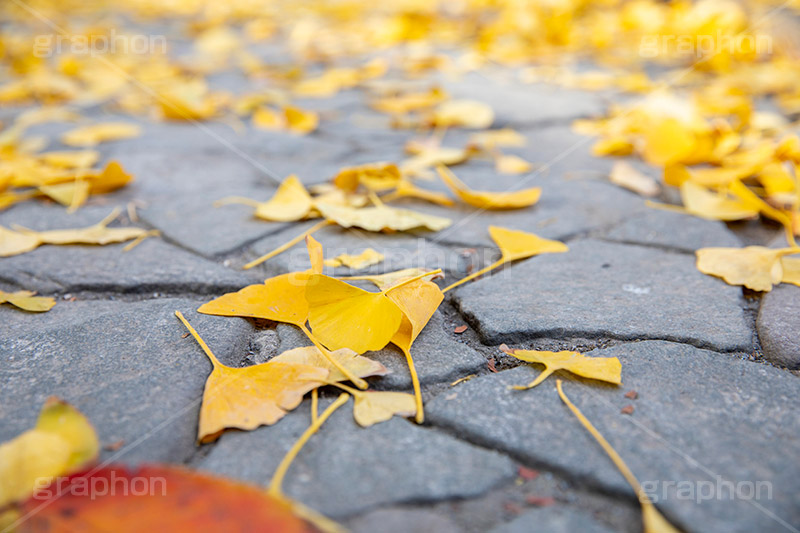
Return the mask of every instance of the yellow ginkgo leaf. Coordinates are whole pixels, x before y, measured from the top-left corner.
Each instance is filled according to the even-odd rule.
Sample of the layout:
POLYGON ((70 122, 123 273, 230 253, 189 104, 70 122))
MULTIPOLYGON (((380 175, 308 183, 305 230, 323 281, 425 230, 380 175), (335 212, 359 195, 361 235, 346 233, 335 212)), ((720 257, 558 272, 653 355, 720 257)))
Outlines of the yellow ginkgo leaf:
POLYGON ((666 118, 645 130, 643 158, 649 163, 656 165, 664 166, 684 161, 691 155, 695 148, 695 134, 679 120, 672 118, 666 118))
POLYGON ((249 205, 255 208, 255 216, 264 220, 287 222, 301 220, 308 217, 314 206, 312 198, 298 177, 290 174, 281 184, 273 197, 265 202, 258 202, 247 198, 231 197, 215 202, 215 206, 231 204, 242 204, 249 205))
POLYGON ((404 231, 423 228, 433 231, 439 231, 451 225, 452 221, 446 218, 421 213, 405 209, 395 208, 381 204, 373 207, 357 208, 318 203, 316 207, 326 219, 346 228, 357 227, 373 232, 386 231, 404 231))
POLYGON ((333 179, 333 183, 340 189, 351 192, 356 190, 359 185, 363 185, 370 190, 375 191, 383 191, 397 187, 402 178, 399 168, 394 163, 373 163, 352 167, 342 168, 339 172, 333 179))
POLYGON ((286 124, 286 120, 283 114, 281 114, 268 107, 259 107, 253 114, 252 119, 253 125, 260 129, 277 130, 283 129, 286 124))
POLYGON ((619 137, 613 136, 615 137, 606 137, 599 140, 592 145, 592 154, 598 156, 627 156, 634 152, 634 147, 629 138, 623 136, 619 137))
POLYGON ((380 263, 384 260, 384 255, 371 248, 369 248, 356 255, 346 254, 342 254, 332 259, 325 260, 325 266, 334 267, 346 266, 351 269, 358 270, 380 263))
POLYGON ((424 149, 415 152, 414 156, 404 161, 401 165, 401 170, 405 176, 418 176, 422 175, 426 176, 430 174, 429 168, 439 165, 443 165, 450 166, 465 162, 473 155, 473 151, 467 148, 439 147, 424 147, 424 149))
POLYGON ((517 209, 534 205, 539 199, 541 195, 541 189, 537 187, 511 192, 496 192, 472 191, 445 166, 440 165, 436 167, 440 177, 447 185, 461 200, 470 205, 483 209, 494 209, 498 210, 511 209, 517 209))
POLYGON ((198 312, 211 315, 244 317, 257 318, 292 324, 300 327, 304 325, 308 316, 308 307, 305 297, 306 287, 310 274, 302 272, 294 272, 281 275, 268 279, 262 284, 257 284, 248 286, 235 293, 228 293, 199 307, 198 312))
POLYGON ((304 110, 294 107, 287 106, 283 109, 287 127, 290 131, 301 134, 305 134, 313 132, 317 128, 319 121, 319 116, 316 112, 304 110))
POLYGON ((643 489, 636 478, 620 456, 602 435, 585 416, 569 399, 563 391, 562 380, 557 380, 557 391, 562 400, 585 428, 601 446, 624 477, 634 490, 642 508, 643 527, 644 533, 679 533, 678 529, 671 525, 656 508, 647 493, 643 489))
POLYGON ((758 216, 759 211, 741 199, 729 196, 724 193, 716 193, 689 180, 683 182, 680 186, 681 197, 684 206, 688 212, 696 216, 707 219, 727 221, 747 219, 758 216))
POLYGON ((99 451, 99 443, 96 433, 86 418, 78 410, 56 398, 49 398, 44 405, 34 428, 5 443, 0 446, 0 509, 28 497, 39 484, 59 475, 65 475, 75 471, 95 460, 99 451))
POLYGON ((92 226, 85 228, 46 231, 38 232, 23 228, 17 228, 17 232, 0 227, 0 257, 16 255, 30 251, 43 244, 65 245, 70 244, 91 244, 102 245, 127 241, 135 238, 136 242, 155 233, 141 228, 108 228, 107 224, 119 215, 119 211, 115 210, 104 220, 92 226))
POLYGON ((361 427, 368 427, 390 419, 394 416, 401 416, 406 417, 413 416, 416 411, 415 400, 414 396, 406 393, 382 391, 352 391, 354 398, 354 418, 361 427))
POLYGON ((436 108, 433 114, 432 121, 432 125, 439 127, 460 127, 476 129, 482 129, 490 127, 494 119, 494 112, 490 106, 484 103, 472 100, 453 100, 445 101, 436 108))
POLYGON ((800 258, 791 258, 785 257, 781 260, 783 271, 783 276, 780 282, 788 283, 800 286, 800 258))
POLYGON ((381 200, 385 202, 389 202, 396 199, 405 197, 412 198, 416 198, 447 207, 453 206, 455 202, 445 194, 427 190, 418 187, 410 181, 404 179, 398 183, 396 189, 389 194, 383 196, 381 200))
POLYGON ((322 245, 311 235, 307 235, 305 239, 311 265, 311 273, 321 274, 323 272, 324 264, 324 254, 322 245))
POLYGON ((500 155, 495 160, 495 168, 499 173, 508 174, 522 174, 530 171, 533 167, 531 163, 520 157, 515 155, 500 155))
POLYGON ((7 303, 11 304, 21 309, 32 312, 45 312, 50 310, 56 303, 55 299, 51 297, 47 297, 35 296, 36 292, 28 291, 5 292, 0 289, 0 304, 7 303))
POLYGON ((117 122, 109 122, 82 127, 71 130, 62 135, 61 140, 63 144, 79 147, 91 147, 104 142, 132 138, 141 135, 141 127, 137 124, 117 122))
POLYGON ((535 387, 553 373, 559 370, 565 370, 582 377, 604 381, 616 384, 621 384, 621 364, 618 358, 599 358, 587 357, 579 352, 563 351, 558 352, 510 349, 502 344, 499 348, 505 353, 526 362, 545 365, 545 369, 536 379, 527 385, 510 387, 516 390, 525 390, 535 387))
POLYGON ((491 150, 498 147, 520 147, 526 144, 526 137, 511 128, 502 128, 504 129, 491 130, 475 133, 469 136, 469 142, 470 144, 481 148, 485 150, 491 150))
POLYGON ((424 420, 424 414, 419 379, 410 350, 413 343, 429 321, 444 299, 444 295, 439 287, 432 282, 421 279, 396 287, 398 288, 387 292, 387 296, 399 307, 403 314, 400 326, 391 341, 403 351, 411 374, 416 404, 417 422, 421 424, 424 420))
POLYGON ((40 154, 39 159, 46 164, 52 166, 71 169, 80 168, 90 168, 97 162, 100 156, 99 152, 92 150, 79 150, 77 151, 52 151, 40 154))
POLYGON ((327 369, 309 365, 273 361, 247 367, 228 367, 221 364, 203 340, 180 312, 176 310, 176 315, 186 327, 201 347, 214 367, 205 384, 198 431, 198 441, 202 443, 215 441, 225 429, 232 428, 251 430, 263 425, 272 425, 301 403, 304 394, 319 386, 328 379, 329 373, 327 369))
POLYGON ((430 276, 430 280, 441 275, 437 273, 429 270, 419 268, 409 268, 391 272, 385 274, 342 277, 338 279, 355 280, 361 280, 368 281, 376 285, 377 288, 383 290, 392 286, 406 279, 413 278, 418 278, 423 275, 430 276))
POLYGON ((660 192, 660 188, 656 181, 640 172, 630 164, 624 161, 618 161, 613 166, 609 177, 610 181, 614 184, 632 191, 642 196, 649 197, 657 196, 660 192))
MULTIPOLYGON (((326 381, 333 382, 340 382, 350 379, 342 373, 314 346, 309 346, 288 350, 272 358, 269 362, 281 363, 302 364, 326 369, 330 372, 326 381)), ((346 347, 338 350, 330 352, 330 355, 353 374, 361 378, 372 376, 382 376, 387 374, 388 370, 381 363, 359 355, 346 347)))
POLYGON ((372 293, 327 276, 314 274, 306 285, 306 298, 309 309, 309 323, 314 336, 329 349, 334 350, 349 348, 360 354, 369 351, 380 350, 388 344, 398 329, 403 315, 395 303, 386 297, 385 292, 372 293))
POLYGON ((544 253, 563 253, 569 250, 567 245, 559 241, 545 239, 531 233, 494 226, 489 226, 489 232, 491 237, 501 251, 501 259, 467 276, 445 288, 442 292, 446 292, 493 269, 506 263, 530 257, 544 253))
POLYGON ((772 249, 760 246, 750 246, 743 248, 704 248, 696 251, 698 270, 706 274, 720 277, 730 285, 742 285, 753 290, 767 292, 771 290, 773 285, 781 282, 783 277, 783 268, 781 258, 786 255, 800 253, 800 249, 794 248, 772 249))

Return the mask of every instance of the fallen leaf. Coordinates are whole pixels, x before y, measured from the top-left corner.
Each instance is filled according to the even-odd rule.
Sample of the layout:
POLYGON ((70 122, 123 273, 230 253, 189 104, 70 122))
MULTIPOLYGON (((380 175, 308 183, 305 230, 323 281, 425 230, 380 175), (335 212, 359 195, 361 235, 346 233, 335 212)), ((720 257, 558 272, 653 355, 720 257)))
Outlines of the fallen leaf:
POLYGON ((356 421, 361 427, 368 427, 390 419, 394 416, 401 416, 406 417, 413 416, 417 410, 414 396, 406 393, 381 391, 351 391, 355 401, 353 413, 356 421))
POLYGON ((623 407, 620 411, 621 415, 622 414, 630 415, 633 414, 635 409, 633 405, 628 405, 623 407))
POLYGON ((325 266, 334 267, 344 266, 354 270, 359 270, 383 262, 385 256, 371 248, 369 248, 356 255, 346 254, 342 254, 332 259, 325 260, 325 266))
POLYGON ((80 150, 76 151, 52 151, 40 154, 39 160, 48 165, 70 169, 83 168, 91 168, 98 160, 101 154, 94 150, 80 150))
POLYGON ((738 198, 729 196, 723 192, 715 193, 691 181, 685 181, 680 186, 681 197, 684 206, 689 213, 702 218, 726 221, 739 220, 757 217, 759 213, 758 209, 754 209, 747 203, 738 198))
POLYGON ((557 390, 561 399, 600 445, 634 490, 642 508, 644 533, 679 533, 679 531, 664 518, 656 508, 633 474, 616 451, 575 405, 569 399, 564 393, 561 380, 557 380, 557 390))
POLYGON ((141 135, 141 127, 137 124, 118 122, 108 122, 77 128, 64 133, 61 138, 61 142, 67 145, 79 147, 92 147, 104 142, 126 139, 136 137, 141 135))
POLYGON ((9 303, 21 309, 32 312, 42 312, 49 311, 56 303, 54 298, 50 297, 33 296, 37 293, 30 291, 5 292, 0 289, 0 304, 5 303, 9 303))
POLYGON ((141 228, 108 228, 107 224, 119 215, 116 210, 104 220, 92 226, 76 229, 54 230, 39 232, 23 228, 13 231, 0 227, 0 257, 5 257, 21 254, 32 250, 44 244, 64 245, 69 244, 90 244, 103 245, 137 239, 142 239, 154 233, 141 228))
POLYGON ((501 259, 484 268, 472 273, 442 290, 446 292, 506 263, 544 253, 563 253, 569 250, 566 244, 557 241, 544 239, 534 234, 495 226, 489 226, 489 234, 501 250, 501 259))
POLYGON ((526 137, 511 128, 502 128, 504 129, 491 130, 474 133, 468 138, 470 144, 485 150, 492 150, 498 147, 523 147, 526 143, 526 137))
POLYGON ((494 112, 490 106, 484 103, 472 100, 449 100, 442 103, 435 110, 431 122, 433 126, 440 127, 461 127, 475 129, 482 129, 490 127, 494 119, 494 112))
POLYGON ((660 188, 655 180, 645 175, 628 163, 624 161, 617 161, 612 168, 610 175, 610 181, 615 184, 632 191, 642 196, 649 197, 657 196, 660 192, 660 188))
POLYGON ((511 192, 495 192, 475 191, 471 190, 462 182, 445 166, 440 165, 436 167, 440 177, 445 183, 461 200, 470 205, 483 209, 494 209, 498 210, 511 209, 517 209, 534 205, 539 199, 541 195, 541 189, 537 187, 511 192))
POLYGON ((320 203, 316 206, 325 219, 335 222, 338 225, 345 228, 356 227, 375 232, 388 230, 401 231, 424 228, 433 231, 439 231, 451 225, 452 221, 446 218, 429 215, 409 210, 390 207, 382 204, 373 207, 359 208, 346 207, 320 203))
POLYGON ((501 155, 495 158, 495 167, 498 172, 505 174, 522 174, 530 171, 533 167, 531 163, 520 157, 515 155, 501 155))
POLYGON ((351 192, 356 190, 360 184, 373 191, 384 191, 397 187, 403 177, 397 165, 390 163, 372 163, 353 167, 342 168, 339 172, 333 179, 333 183, 340 189, 351 192))
POLYGON ((383 290, 396 284, 406 279, 413 278, 426 274, 432 279, 440 275, 436 272, 420 268, 408 268, 383 274, 375 275, 350 276, 337 278, 347 280, 362 280, 372 282, 379 289, 383 290))
POLYGON ((319 115, 312 111, 303 110, 295 107, 288 106, 283 109, 287 127, 292 132, 300 134, 307 134, 312 132, 317 129, 319 122, 319 115))
POLYGON ((624 397, 628 399, 635 400, 638 398, 638 394, 635 390, 631 390, 626 393, 625 393, 624 397))
POLYGON ((0 509, 30 497, 35 489, 55 477, 71 473, 94 461, 97 457, 99 450, 99 443, 96 433, 84 415, 72 406, 52 396, 44 403, 35 427, 0 445, 0 509))
POLYGON ((784 283, 788 283, 800 286, 800 258, 791 258, 785 257, 781 259, 783 271, 783 276, 781 281, 784 283))
POLYGON ((518 466, 518 474, 520 478, 526 481, 534 480, 534 479, 538 478, 540 474, 538 470, 533 469, 522 466, 518 466))
POLYGON ((466 325, 460 325, 462 326, 457 326, 454 330, 455 333, 459 334, 464 332, 468 329, 466 325))
POLYGON ((231 204, 242 204, 251 206, 255 208, 255 216, 264 220, 286 222, 303 220, 308 217, 314 207, 313 199, 297 176, 290 174, 281 184, 272 198, 265 202, 258 202, 247 198, 233 197, 223 199, 215 203, 216 206, 231 204))
POLYGON ((290 504, 265 493, 263 489, 220 478, 193 472, 181 467, 168 465, 159 466, 151 465, 134 468, 114 464, 71 476, 66 482, 41 488, 38 496, 28 499, 21 508, 28 518, 19 525, 19 533, 47 531, 56 532, 79 531, 89 532, 112 531, 122 533, 148 531, 279 531, 283 533, 313 533, 319 530, 294 514, 290 504), (137 490, 90 490, 94 487, 138 487, 142 479, 147 490, 137 490))
POLYGON ((644 147, 643 156, 646 161, 652 164, 663 166, 685 161, 691 155, 695 148, 695 137, 692 131, 679 120, 672 118, 667 118, 646 129, 644 133, 644 147))
MULTIPOLYGON (((327 382, 338 382, 345 381, 349 378, 342 373, 314 346, 309 346, 288 350, 272 358, 269 362, 298 364, 327 369, 329 373, 327 382)), ((388 370, 381 363, 359 355, 355 352, 347 348, 343 348, 330 353, 340 364, 349 370, 352 374, 362 378, 372 376, 382 376, 387 374, 388 370)))
POLYGON ((327 380, 330 372, 325 368, 302 364, 269 361, 261 364, 244 367, 229 367, 222 364, 180 312, 176 310, 176 315, 186 327, 201 347, 212 364, 212 371, 205 384, 198 428, 198 442, 203 443, 215 441, 225 429, 233 428, 251 430, 263 425, 272 425, 300 404, 304 395, 327 380))
POLYGON ((525 500, 528 505, 539 507, 546 507, 554 505, 557 501, 552 497, 544 497, 530 496, 526 496, 525 500))
POLYGON ((382 197, 382 201, 387 202, 400 198, 416 198, 447 207, 453 206, 455 203, 451 198, 444 194, 428 190, 418 187, 413 183, 404 179, 398 183, 396 189, 391 193, 382 197))
POLYGON ((277 130, 283 129, 286 124, 285 116, 268 107, 260 107, 253 113, 252 117, 253 125, 260 129, 277 130))
POLYGON ((696 251, 698 270, 706 274, 720 277, 730 285, 742 285, 752 290, 767 292, 771 290, 773 285, 780 283, 783 278, 783 268, 781 258, 786 255, 800 253, 800 249, 794 248, 772 249, 759 246, 750 246, 743 248, 704 248, 696 251))
POLYGON ((565 370, 583 377, 617 384, 621 384, 621 364, 618 358, 600 358, 588 357, 577 352, 569 351, 563 351, 557 352, 510 349, 503 345, 499 348, 505 353, 526 362, 545 365, 545 369, 536 379, 527 385, 510 387, 516 390, 526 390, 534 387, 558 370, 565 370))

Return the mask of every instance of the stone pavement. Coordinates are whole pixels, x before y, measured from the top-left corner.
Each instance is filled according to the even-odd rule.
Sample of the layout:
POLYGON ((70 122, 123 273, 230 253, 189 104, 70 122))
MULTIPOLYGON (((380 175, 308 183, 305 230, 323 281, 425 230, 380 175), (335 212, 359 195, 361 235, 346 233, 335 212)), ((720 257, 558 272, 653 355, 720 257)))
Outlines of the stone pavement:
MULTIPOLYGON (((800 287, 780 286, 763 298, 696 271, 693 250, 706 246, 739 246, 753 231, 646 207, 642 199, 605 181, 612 160, 592 157, 589 140, 570 131, 571 120, 603 112, 605 95, 470 77, 446 86, 454 94, 483 100, 498 112, 494 127, 512 126, 528 138, 527 146, 509 150, 548 169, 529 178, 498 177, 480 160, 455 169, 468 185, 489 189, 542 186, 542 200, 531 209, 489 213, 463 206, 448 209, 410 200, 398 204, 456 220, 444 232, 384 235, 328 227, 316 234, 329 256, 373 247, 387 256, 368 273, 417 266, 444 269, 448 283, 497 258, 486 229, 491 223, 567 242, 570 252, 523 260, 451 292, 413 348, 423 388, 427 418, 423 426, 399 418, 362 430, 345 409, 339 410, 303 450, 287 475, 286 493, 357 531, 587 531, 641 531, 635 495, 609 460, 558 399, 553 377, 531 391, 511 391, 507 386, 527 382, 538 372, 499 352, 502 342, 517 348, 572 349, 621 358, 623 385, 615 388, 560 374, 569 395, 621 454, 665 515, 685 531, 796 531, 800 521, 800 418, 795 411, 800 382, 790 369, 800 368, 797 339, 800 287), (760 489, 758 494, 731 499, 726 483, 760 489), (624 396, 630 389, 639 392, 636 401, 624 396), (476 378, 453 385, 454 380, 474 374, 476 378), (680 482, 693 491, 676 494, 680 482)), ((200 315, 195 308, 209 299, 272 275, 309 267, 302 246, 247 272, 241 266, 302 231, 308 224, 270 223, 254 219, 245 206, 211 207, 214 201, 232 194, 266 200, 276 187, 261 170, 220 143, 220 138, 279 176, 295 173, 307 184, 324 183, 345 165, 403 158, 403 144, 414 132, 390 130, 386 117, 368 108, 356 89, 302 105, 328 109, 318 132, 305 137, 251 129, 240 135, 224 124, 207 123, 216 138, 188 123, 144 122, 143 137, 100 145, 104 159, 116 158, 137 180, 118 193, 94 198, 74 216, 61 207, 31 202, 0 212, 0 225, 19 224, 36 230, 86 225, 100 220, 114 207, 137 201, 141 225, 162 232, 125 254, 122 245, 47 247, 0 261, 0 289, 32 289, 60 300, 51 312, 33 315, 0 305, 0 442, 30 427, 43 400, 54 393, 77 406, 95 424, 104 445, 124 444, 102 458, 126 462, 171 462, 260 484, 266 483, 283 455, 311 421, 307 402, 276 425, 249 432, 227 432, 215 444, 195 445, 200 397, 211 364, 172 313, 181 310, 225 364, 251 365, 307 342, 295 327, 200 315), (375 131, 356 124, 382 124, 375 131)), ((410 390, 410 380, 401 352, 389 348, 372 355, 392 372, 370 381, 376 389, 410 390)), ((66 125, 42 125, 31 130, 54 138, 66 125)), ((444 144, 462 146, 463 131, 447 134, 444 144)), ((765 242, 778 232, 765 226, 757 232, 765 242)), ((107 120, 108 115, 95 108, 87 116, 107 120)), ((323 405, 336 394, 326 390, 323 405)), ((354 274, 337 267, 335 275, 354 274)), ((446 190, 432 181, 424 186, 446 190)))

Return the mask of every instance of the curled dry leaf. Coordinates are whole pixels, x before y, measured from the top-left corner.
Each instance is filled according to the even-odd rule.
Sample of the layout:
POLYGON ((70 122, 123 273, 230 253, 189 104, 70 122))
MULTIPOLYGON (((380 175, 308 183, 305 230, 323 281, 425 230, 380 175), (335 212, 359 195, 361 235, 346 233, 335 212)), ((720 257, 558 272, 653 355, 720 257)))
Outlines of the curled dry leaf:
POLYGON ((697 268, 703 273, 719 277, 731 285, 742 285, 752 290, 767 292, 771 290, 773 285, 782 282, 784 275, 782 257, 787 255, 800 253, 800 248, 792 248, 774 249, 758 246, 751 246, 743 248, 704 248, 696 251, 697 261, 697 268))
POLYGON ((373 191, 383 191, 396 188, 402 179, 402 175, 396 164, 379 162, 351 167, 342 168, 337 175, 333 178, 333 182, 336 187, 346 191, 354 192, 360 184, 373 191))
POLYGON ((499 348, 505 353, 526 362, 545 365, 545 369, 535 380, 524 386, 512 386, 516 390, 526 390, 534 387, 558 370, 565 370, 583 377, 617 384, 621 384, 621 364, 618 358, 599 358, 587 357, 579 352, 567 351, 558 352, 511 349, 503 345, 499 348))
POLYGON ((4 303, 8 303, 26 311, 35 312, 45 312, 50 310, 56 303, 55 299, 51 297, 47 297, 35 296, 36 292, 28 291, 5 292, 0 289, 0 304, 4 303))
POLYGON ((82 127, 71 130, 63 134, 60 141, 68 146, 85 147, 92 147, 104 142, 132 138, 141 135, 141 127, 137 124, 118 122, 109 122, 82 127))
POLYGON ((618 186, 623 187, 645 197, 652 197, 657 196, 660 192, 660 188, 656 181, 642 173, 625 161, 617 161, 612 168, 609 178, 611 182, 618 186))
POLYGON ((108 228, 107 224, 118 216, 119 211, 115 210, 111 215, 102 221, 92 226, 76 229, 54 230, 39 232, 23 228, 17 228, 17 232, 0 227, 0 257, 12 256, 28 252, 44 244, 64 245, 71 244, 90 244, 103 245, 128 241, 133 239, 140 240, 155 233, 141 228, 108 228))
POLYGON ((270 361, 260 364, 241 368, 229 367, 222 364, 180 312, 176 310, 176 315, 187 328, 211 361, 213 369, 206 382, 200 414, 197 440, 202 443, 215 441, 225 429, 232 428, 251 430, 263 425, 272 425, 301 403, 304 394, 317 387, 329 377, 329 371, 325 368, 302 364, 270 361))
POLYGON ((346 228, 357 227, 373 232, 386 231, 404 231, 423 228, 433 231, 439 231, 451 225, 452 220, 445 218, 421 213, 405 209, 401 209, 388 206, 382 204, 361 209, 320 203, 316 207, 326 219, 346 228))
POLYGON ((708 219, 727 221, 747 219, 756 217, 759 211, 737 197, 730 196, 723 192, 719 193, 713 192, 702 186, 690 181, 685 181, 680 186, 680 191, 683 204, 687 211, 696 216, 708 219))
POLYGON ((437 168, 440 177, 445 183, 461 200, 470 205, 483 209, 493 209, 497 210, 512 209, 517 209, 534 205, 539 199, 541 195, 541 189, 537 187, 511 192, 495 192, 475 191, 471 190, 448 169, 440 164, 437 168))
POLYGON ((21 509, 30 517, 20 525, 19 532, 66 531, 137 533, 143 531, 171 531, 177 533, 204 531, 279 531, 283 533, 313 533, 321 531, 296 514, 290 502, 266 493, 263 489, 225 479, 193 472, 181 467, 164 465, 148 465, 133 469, 126 466, 113 464, 72 476, 58 487, 43 487, 41 493, 47 496, 28 499, 21 509), (121 490, 99 491, 86 489, 92 487, 137 486, 136 480, 149 480, 151 490, 139 495, 138 491, 121 490))
MULTIPOLYGON (((0 509, 25 499, 31 495, 35 488, 55 477, 74 472, 95 460, 99 451, 99 442, 95 431, 84 415, 72 406, 52 396, 44 404, 35 427, 0 445, 0 509)), ((2 523, 2 514, 0 510, 0 523, 2 523)))
POLYGON ((331 267, 337 267, 344 266, 355 270, 359 270, 380 263, 385 259, 384 255, 371 248, 369 248, 356 255, 346 254, 342 254, 332 259, 325 260, 324 265, 331 267))
POLYGON ((561 399, 584 427, 597 441, 634 490, 642 508, 642 513, 644 533, 679 533, 678 529, 671 525, 656 508, 633 474, 616 451, 575 405, 569 399, 564 393, 561 380, 557 380, 557 390, 561 399))

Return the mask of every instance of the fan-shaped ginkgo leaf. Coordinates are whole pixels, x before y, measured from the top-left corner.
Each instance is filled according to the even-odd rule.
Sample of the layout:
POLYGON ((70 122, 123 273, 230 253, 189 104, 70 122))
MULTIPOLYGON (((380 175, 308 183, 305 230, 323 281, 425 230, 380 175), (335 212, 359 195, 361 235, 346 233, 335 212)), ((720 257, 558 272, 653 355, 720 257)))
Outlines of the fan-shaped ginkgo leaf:
POLYGON ((601 358, 587 357, 579 352, 563 351, 558 352, 510 349, 506 345, 501 345, 500 349, 507 354, 526 362, 545 365, 545 369, 534 381, 524 386, 513 386, 512 388, 518 390, 526 390, 534 387, 543 381, 550 375, 558 370, 565 370, 580 376, 616 384, 621 384, 621 364, 618 358, 601 358))
POLYGON ((494 226, 489 226, 490 235, 501 251, 501 259, 473 273, 445 288, 442 292, 446 292, 495 268, 509 262, 534 256, 543 253, 561 253, 569 251, 567 245, 558 241, 545 239, 531 233, 494 226))
POLYGON ((432 271, 420 268, 408 268, 383 274, 341 277, 337 279, 352 280, 360 280, 372 282, 378 288, 383 290, 392 286, 406 279, 419 277, 426 274, 429 275, 431 280, 442 275, 432 271))
POLYGON ((9 303, 21 309, 32 312, 42 312, 49 311, 56 303, 54 298, 48 297, 35 296, 36 292, 28 291, 5 292, 0 290, 0 304, 5 303, 9 303))
POLYGON ((461 200, 470 205, 483 209, 496 210, 517 209, 534 205, 539 199, 541 195, 541 189, 537 187, 510 192, 497 192, 475 191, 471 190, 446 167, 438 164, 437 170, 441 178, 445 183, 461 200))
MULTIPOLYGON (((329 370, 328 382, 340 382, 350 379, 342 373, 314 346, 308 346, 288 350, 272 358, 269 362, 278 363, 286 363, 308 365, 329 370)), ((384 365, 371 359, 359 355, 355 352, 347 348, 343 348, 330 353, 340 364, 349 370, 352 374, 362 378, 372 376, 380 376, 385 375, 389 372, 384 365)))
POLYGON ((417 212, 411 210, 395 208, 381 204, 373 207, 357 208, 320 203, 316 207, 326 219, 346 228, 357 227, 373 232, 386 231, 404 231, 423 228, 433 231, 439 231, 451 225, 452 221, 449 219, 417 212))
POLYGON ((691 181, 684 181, 680 186, 681 197, 684 206, 688 212, 696 216, 707 219, 727 221, 747 219, 756 217, 759 213, 758 209, 754 209, 750 204, 738 198, 729 196, 723 192, 719 193, 711 191, 706 188, 691 181))
POLYGON ((354 270, 359 270, 380 263, 384 260, 384 255, 371 248, 369 248, 357 255, 345 254, 341 254, 335 258, 329 259, 324 262, 325 266, 334 267, 344 266, 354 270))
POLYGON ((61 138, 62 143, 70 146, 83 147, 91 147, 104 142, 131 138, 141 135, 141 127, 135 124, 118 122, 107 122, 86 126, 71 130, 63 134, 61 138))
POLYGON ((398 329, 403 316, 396 304, 386 297, 384 293, 372 293, 324 275, 312 275, 306 287, 306 298, 309 308, 309 321, 313 334, 323 344, 331 350, 349 348, 358 353, 381 349, 389 343, 398 329))
POLYGON ((198 442, 210 442, 216 440, 226 428, 250 430, 263 425, 272 425, 301 403, 304 394, 319 386, 328 379, 329 371, 325 368, 302 364, 272 361, 247 367, 229 367, 222 364, 180 312, 176 310, 176 315, 191 333, 212 363, 213 369, 206 382, 200 414, 198 433, 198 442))
POLYGON ((297 176, 291 174, 281 184, 272 198, 265 202, 259 202, 247 198, 237 197, 229 197, 216 202, 215 206, 231 204, 242 204, 251 206, 255 208, 255 216, 264 220, 286 222, 301 220, 308 217, 314 207, 314 203, 311 196, 297 176))
POLYGON ((39 486, 53 477, 70 473, 95 460, 99 451, 99 443, 96 433, 84 415, 70 405, 52 396, 45 403, 41 411, 35 427, 0 445, 0 509, 26 498, 39 486))
POLYGON ((356 422, 364 428, 390 419, 394 416, 401 416, 406 417, 414 415, 416 411, 415 399, 413 395, 405 393, 384 391, 352 391, 354 395, 354 408, 353 412, 356 422))
POLYGON ((784 276, 781 258, 786 255, 800 253, 800 248, 792 248, 774 249, 758 246, 750 246, 743 248, 704 248, 696 251, 698 270, 706 274, 713 275, 721 278, 730 285, 742 285, 752 290, 767 292, 771 290, 773 285, 781 282, 784 276))

